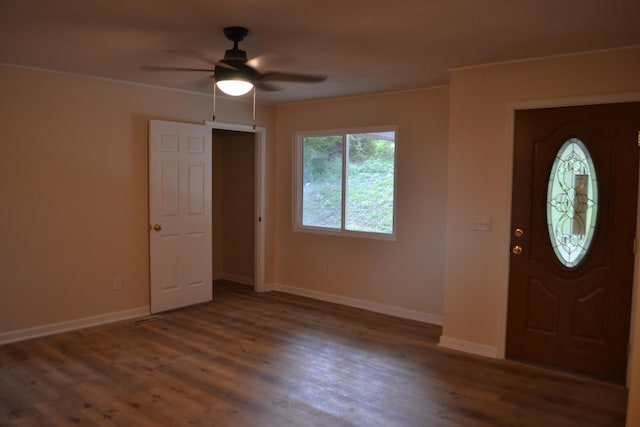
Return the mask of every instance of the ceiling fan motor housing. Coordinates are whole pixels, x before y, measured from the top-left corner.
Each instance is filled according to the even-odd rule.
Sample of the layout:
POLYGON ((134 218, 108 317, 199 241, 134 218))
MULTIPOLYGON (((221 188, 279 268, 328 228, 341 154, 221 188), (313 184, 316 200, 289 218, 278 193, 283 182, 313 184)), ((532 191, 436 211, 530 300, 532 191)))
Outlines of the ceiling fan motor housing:
POLYGON ((238 69, 221 66, 216 66, 214 73, 216 81, 227 80, 240 80, 254 82, 254 76, 250 73, 242 69, 238 69))
POLYGON ((247 62, 248 58, 246 52, 242 50, 234 48, 233 49, 229 49, 225 51, 224 61, 229 63, 238 62, 244 63, 247 62))

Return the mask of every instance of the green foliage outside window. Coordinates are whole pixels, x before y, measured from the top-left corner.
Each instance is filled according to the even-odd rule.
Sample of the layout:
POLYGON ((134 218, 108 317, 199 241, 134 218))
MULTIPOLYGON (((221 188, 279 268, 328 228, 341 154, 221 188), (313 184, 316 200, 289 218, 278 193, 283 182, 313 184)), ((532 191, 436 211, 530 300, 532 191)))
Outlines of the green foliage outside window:
POLYGON ((341 184, 342 180, 342 150, 343 144, 341 135, 305 137, 303 144, 303 210, 302 225, 337 229, 341 228, 342 196, 341 184))
POLYGON ((336 229, 341 229, 344 207, 344 230, 354 231, 393 234, 393 229, 395 150, 395 132, 384 132, 328 135, 304 137, 302 141, 303 182, 302 187, 302 225, 306 226, 336 229), (345 160, 347 167, 342 167, 345 160), (346 144, 346 153, 343 152, 346 144))

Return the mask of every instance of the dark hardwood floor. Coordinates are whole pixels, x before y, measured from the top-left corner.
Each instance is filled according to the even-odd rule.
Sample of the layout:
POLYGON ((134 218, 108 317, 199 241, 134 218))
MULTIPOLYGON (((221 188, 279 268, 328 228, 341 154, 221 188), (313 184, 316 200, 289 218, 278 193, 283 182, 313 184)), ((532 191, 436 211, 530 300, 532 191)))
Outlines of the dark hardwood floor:
POLYGON ((439 327, 279 293, 256 294, 249 287, 216 281, 214 302, 163 314, 163 319, 145 323, 123 322, 0 346, 0 426, 9 426, 247 426, 385 426, 578 426, 583 427, 624 426, 626 394, 625 388, 510 362, 480 358, 438 348, 439 327))

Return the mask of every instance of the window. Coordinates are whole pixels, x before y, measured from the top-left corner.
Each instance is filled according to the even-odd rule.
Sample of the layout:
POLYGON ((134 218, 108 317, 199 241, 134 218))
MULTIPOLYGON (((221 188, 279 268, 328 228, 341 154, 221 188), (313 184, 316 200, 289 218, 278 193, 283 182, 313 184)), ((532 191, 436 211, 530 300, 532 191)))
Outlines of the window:
POLYGON ((395 235, 395 179, 396 129, 391 127, 373 129, 340 131, 316 132, 301 132, 296 134, 295 150, 296 168, 295 227, 297 231, 308 231, 329 233, 356 234, 363 236, 393 239, 395 235))

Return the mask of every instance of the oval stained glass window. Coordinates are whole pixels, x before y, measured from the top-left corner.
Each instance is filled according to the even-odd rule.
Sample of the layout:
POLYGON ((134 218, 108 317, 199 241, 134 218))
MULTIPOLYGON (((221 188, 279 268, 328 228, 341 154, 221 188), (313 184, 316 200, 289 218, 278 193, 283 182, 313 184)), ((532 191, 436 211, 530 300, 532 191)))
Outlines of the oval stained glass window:
POLYGON ((550 173, 547 194, 547 218, 548 228, 551 244, 558 259, 563 265, 570 268, 577 266, 588 252, 594 233, 597 219, 598 191, 595 170, 590 154, 583 142, 575 137, 566 141, 559 150, 550 173))

